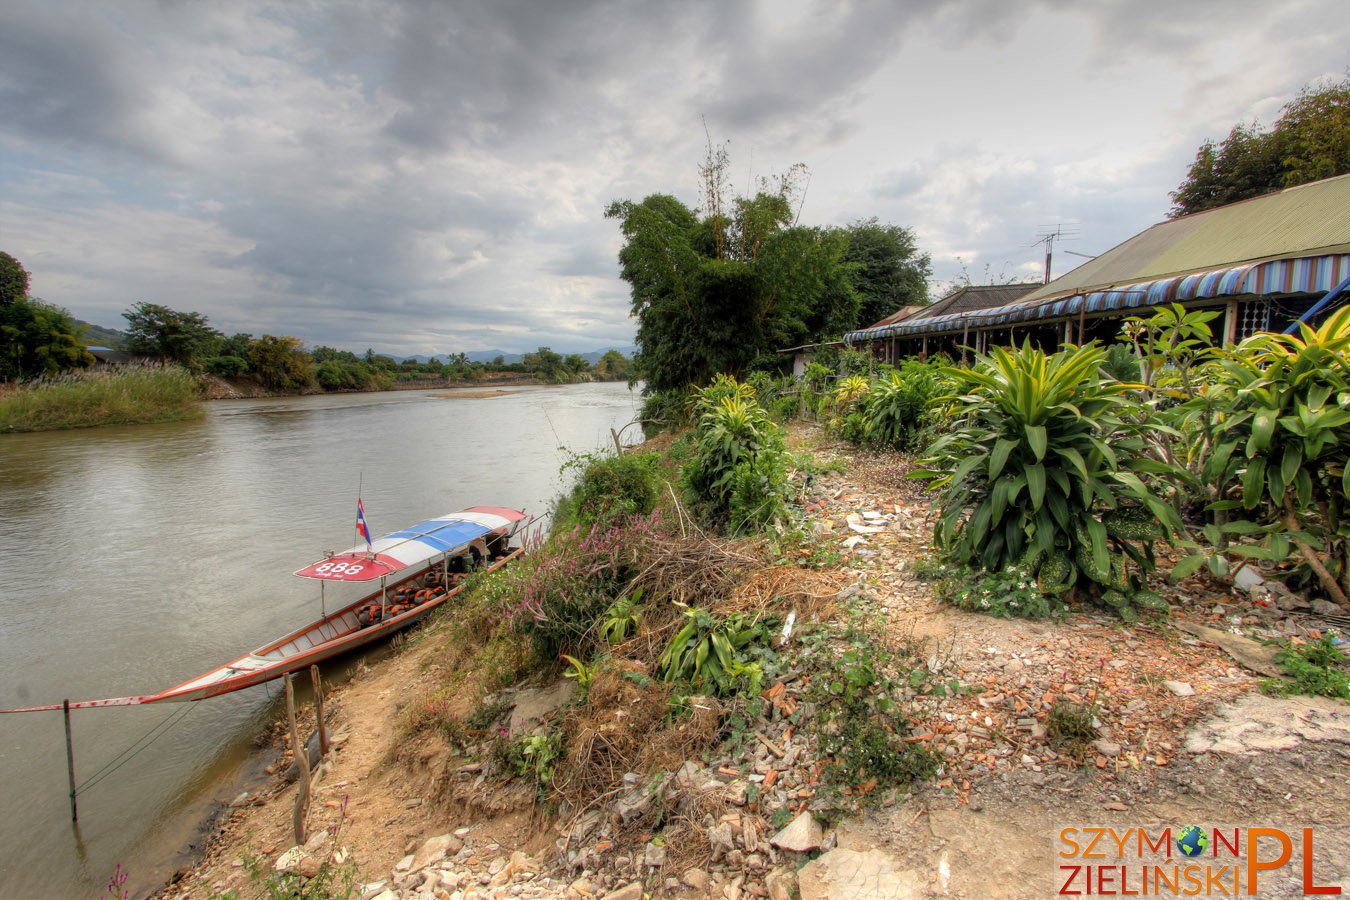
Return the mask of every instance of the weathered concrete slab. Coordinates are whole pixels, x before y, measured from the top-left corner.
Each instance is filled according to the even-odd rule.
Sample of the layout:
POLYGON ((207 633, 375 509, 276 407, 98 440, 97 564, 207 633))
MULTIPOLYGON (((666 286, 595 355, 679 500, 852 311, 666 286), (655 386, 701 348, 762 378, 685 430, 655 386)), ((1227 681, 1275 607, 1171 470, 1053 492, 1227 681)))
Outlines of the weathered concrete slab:
POLYGON ((916 871, 900 869, 895 859, 880 849, 858 850, 836 848, 808 864, 797 873, 801 900, 915 900, 926 896, 924 880, 916 871))
POLYGON ((528 733, 542 721, 550 716, 571 700, 575 693, 577 686, 573 679, 560 679, 553 685, 546 688, 524 690, 517 693, 514 698, 514 704, 509 723, 509 737, 515 737, 528 733))
POLYGON ((1197 724, 1186 737, 1186 750, 1191 753, 1217 752, 1243 754, 1292 748, 1306 742, 1328 742, 1350 744, 1350 704, 1329 698, 1313 697, 1296 697, 1282 698, 1253 693, 1222 709, 1216 715, 1197 724))

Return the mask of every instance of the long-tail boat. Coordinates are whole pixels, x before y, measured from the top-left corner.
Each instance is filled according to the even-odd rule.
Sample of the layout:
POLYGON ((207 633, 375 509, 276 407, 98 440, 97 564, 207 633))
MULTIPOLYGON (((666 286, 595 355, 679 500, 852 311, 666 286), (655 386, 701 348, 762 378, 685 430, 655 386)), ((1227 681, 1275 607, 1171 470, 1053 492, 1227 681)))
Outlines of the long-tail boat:
MULTIPOLYGON (((523 511, 503 507, 475 506, 370 540, 343 552, 333 553, 293 574, 321 582, 321 596, 327 582, 379 583, 378 589, 331 614, 206 673, 155 694, 69 702, 70 709, 141 705, 164 702, 199 700, 247 688, 285 675, 380 639, 417 622, 463 589, 465 579, 474 571, 495 571, 519 557, 525 551, 511 542, 527 517, 523 511)), ((64 709, 63 703, 1 710, 0 714, 64 709)), ((358 517, 358 529, 364 529, 363 509, 358 517)))

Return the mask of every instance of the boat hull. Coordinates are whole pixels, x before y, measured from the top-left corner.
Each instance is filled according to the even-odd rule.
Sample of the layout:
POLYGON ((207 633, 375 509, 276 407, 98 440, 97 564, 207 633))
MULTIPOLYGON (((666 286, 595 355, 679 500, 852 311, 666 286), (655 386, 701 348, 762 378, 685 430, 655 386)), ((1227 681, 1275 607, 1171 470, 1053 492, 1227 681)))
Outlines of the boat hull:
MULTIPOLYGON (((141 703, 199 700, 232 692, 266 682, 384 638, 415 624, 464 589, 460 584, 412 609, 373 625, 351 628, 330 638, 325 633, 325 626, 336 625, 335 632, 355 619, 358 610, 380 600, 380 591, 369 595, 335 613, 232 662, 160 693, 142 698, 141 703), (298 647, 311 638, 309 647, 256 668, 251 666, 251 660, 266 659, 279 648, 298 647), (311 640, 316 636, 324 640, 311 640)), ((524 550, 517 549, 489 565, 484 571, 495 571, 520 557, 524 550)), ((420 572, 403 582, 420 577, 420 572)))

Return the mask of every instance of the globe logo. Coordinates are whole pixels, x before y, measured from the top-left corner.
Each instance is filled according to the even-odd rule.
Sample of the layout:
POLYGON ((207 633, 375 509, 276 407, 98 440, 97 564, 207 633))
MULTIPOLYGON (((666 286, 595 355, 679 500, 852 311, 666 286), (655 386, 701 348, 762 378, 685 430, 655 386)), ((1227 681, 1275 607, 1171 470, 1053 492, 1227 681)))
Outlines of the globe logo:
POLYGON ((1199 826, 1191 825, 1183 829, 1177 837, 1175 842, 1181 854, 1188 858, 1194 858, 1199 856, 1209 847, 1209 838, 1199 826))

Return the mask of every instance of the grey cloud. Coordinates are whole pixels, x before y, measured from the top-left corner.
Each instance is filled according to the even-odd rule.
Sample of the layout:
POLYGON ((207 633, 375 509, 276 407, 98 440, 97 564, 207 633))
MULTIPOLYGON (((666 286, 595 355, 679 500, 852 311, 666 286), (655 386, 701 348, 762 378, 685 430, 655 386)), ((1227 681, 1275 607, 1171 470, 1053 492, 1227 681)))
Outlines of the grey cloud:
POLYGON ((77 9, 43 9, 20 3, 0 4, 0 119, 28 140, 84 149, 95 147, 155 157, 155 148, 147 145, 130 125, 148 101, 144 85, 122 79, 121 72, 131 64, 135 51, 132 40, 96 16, 86 16, 77 9))
MULTIPOLYGON (((735 131, 772 128, 785 119, 813 116, 832 102, 843 100, 897 51, 905 31, 924 18, 927 4, 878 2, 814 2, 801 28, 772 41, 769 35, 757 33, 761 27, 765 32, 777 7, 769 7, 763 14, 765 22, 743 19, 738 23, 741 40, 728 41, 718 76, 701 97, 716 121, 735 131)), ((812 125, 817 132, 825 132, 827 140, 840 140, 849 129, 836 118, 821 129, 819 120, 812 125)))

